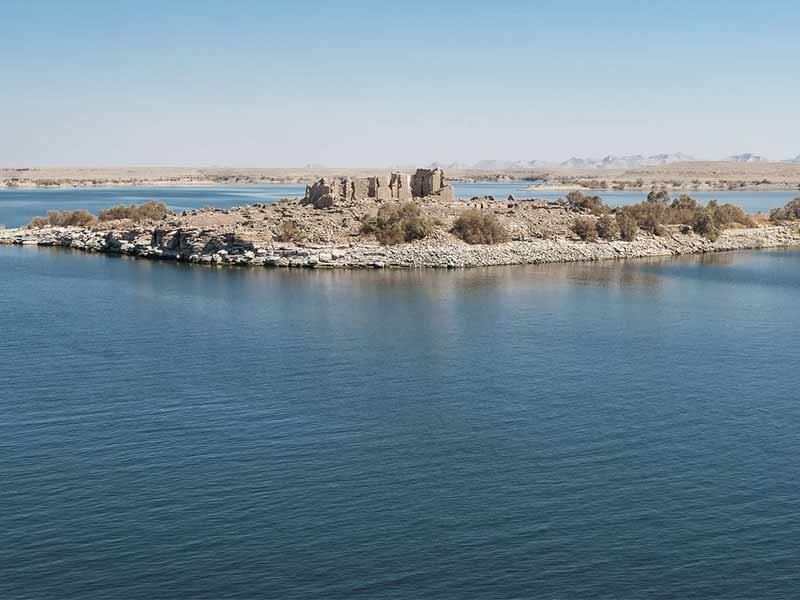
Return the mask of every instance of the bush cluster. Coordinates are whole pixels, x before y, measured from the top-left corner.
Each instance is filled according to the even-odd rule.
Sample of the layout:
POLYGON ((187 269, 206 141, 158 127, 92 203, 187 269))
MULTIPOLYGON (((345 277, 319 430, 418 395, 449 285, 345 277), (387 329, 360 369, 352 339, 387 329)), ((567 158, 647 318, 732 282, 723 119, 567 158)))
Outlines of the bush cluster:
POLYGON ((508 240, 508 233, 493 212, 485 212, 478 209, 466 209, 455 221, 452 229, 452 233, 467 243, 472 244, 497 244, 508 240))
POLYGON ((362 224, 361 230, 363 234, 373 234, 382 245, 393 245, 425 238, 433 232, 434 224, 431 219, 422 215, 419 205, 411 201, 403 204, 389 203, 380 207, 375 216, 367 218, 362 224))
POLYGON ((568 193, 566 197, 566 205, 570 210, 588 212, 597 215, 601 215, 608 212, 608 208, 604 205, 600 196, 589 196, 585 195, 581 192, 576 190, 568 193))
POLYGON ((633 241, 635 240, 639 230, 638 222, 633 217, 623 212, 621 212, 616 214, 616 220, 619 227, 621 239, 625 241, 633 241))
POLYGON ((587 217, 580 217, 575 219, 571 230, 582 240, 592 242, 598 240, 598 230, 594 219, 587 217))
POLYGON ((100 211, 97 217, 85 210, 67 211, 48 211, 46 217, 36 217, 29 222, 28 227, 33 228, 40 228, 48 226, 87 226, 95 224, 99 221, 108 221, 120 219, 130 219, 136 221, 148 219, 159 220, 171 213, 163 202, 150 201, 140 205, 120 205, 100 211))
POLYGON ((705 208, 689 195, 684 195, 670 202, 669 194, 666 190, 650 191, 645 202, 627 206, 621 209, 622 214, 635 221, 640 228, 656 235, 664 235, 665 231, 664 225, 682 225, 691 226, 694 231, 711 239, 716 239, 723 228, 738 225, 749 227, 756 227, 754 219, 737 206, 730 204, 720 204, 716 201, 711 201, 705 208))
MULTIPOLYGON (((620 220, 620 215, 614 216, 606 214, 597 219, 590 217, 579 217, 575 219, 571 229, 581 240, 592 242, 598 239, 611 240, 619 239, 623 235, 620 220)), ((626 233, 627 239, 631 240, 635 238, 638 227, 634 221, 632 224, 634 229, 633 233, 626 233)))
POLYGON ((140 205, 118 205, 108 209, 101 210, 98 215, 99 221, 107 221, 124 219, 128 219, 136 221, 149 220, 147 219, 156 220, 162 219, 171 213, 163 202, 155 201, 149 201, 140 205))
POLYGON ((715 224, 720 228, 725 228, 734 225, 741 225, 747 227, 758 227, 754 218, 746 213, 741 207, 728 203, 720 205, 715 199, 708 203, 707 208, 712 214, 715 224))
POLYGON ((49 226, 87 226, 96 223, 95 216, 85 210, 78 210, 74 211, 48 211, 46 217, 35 217, 28 223, 28 228, 41 228, 49 226))
POLYGON ((719 225, 715 219, 713 209, 707 208, 697 210, 691 223, 692 230, 696 233, 703 236, 712 241, 718 239, 721 232, 719 225))
POLYGON ((616 218, 607 214, 600 217, 597 222, 596 225, 597 232, 600 238, 607 240, 614 240, 620 238, 620 227, 616 218))
POLYGON ((796 197, 788 203, 782 208, 774 209, 770 214, 770 219, 772 222, 791 221, 800 220, 800 197, 796 197))

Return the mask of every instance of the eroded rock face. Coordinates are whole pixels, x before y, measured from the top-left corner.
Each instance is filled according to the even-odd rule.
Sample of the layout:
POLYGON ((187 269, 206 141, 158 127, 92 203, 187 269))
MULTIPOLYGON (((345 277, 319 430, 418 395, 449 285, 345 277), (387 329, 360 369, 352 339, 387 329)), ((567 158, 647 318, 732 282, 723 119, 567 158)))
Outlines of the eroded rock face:
POLYGON ((454 198, 452 186, 446 184, 444 173, 441 169, 418 169, 413 176, 397 172, 389 175, 358 178, 322 178, 306 188, 305 202, 319 209, 329 208, 340 202, 365 199, 374 199, 380 201, 405 201, 414 198, 431 197, 451 202, 454 198))

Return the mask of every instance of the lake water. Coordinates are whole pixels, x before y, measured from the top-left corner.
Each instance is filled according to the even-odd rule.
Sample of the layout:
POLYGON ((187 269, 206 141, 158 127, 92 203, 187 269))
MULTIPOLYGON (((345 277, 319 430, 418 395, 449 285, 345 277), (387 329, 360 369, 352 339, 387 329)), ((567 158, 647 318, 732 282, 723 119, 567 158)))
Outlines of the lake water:
POLYGON ((0 248, 0 598, 297 599, 555 599, 780 599, 800 597, 800 480, 798 476, 800 252, 792 251, 739 252, 675 259, 447 271, 351 272, 211 268, 24 247, 0 248))
MULTIPOLYGON (((24 225, 35 216, 46 214, 47 210, 70 210, 85 209, 96 214, 101 209, 118 204, 134 204, 152 200, 160 200, 176 211, 189 210, 209 206, 224 208, 256 203, 270 203, 286 197, 303 197, 305 185, 252 185, 248 186, 149 187, 22 189, 0 189, 0 225, 15 227, 24 225)), ((739 205, 749 212, 765 212, 784 205, 793 198, 800 195, 800 191, 770 191, 766 192, 699 192, 691 194, 703 204, 714 199, 739 205)), ((565 192, 528 190, 527 181, 507 184, 453 184, 458 198, 491 195, 498 200, 504 200, 510 195, 520 198, 540 198, 554 201, 564 197, 565 192)), ((614 206, 639 202, 647 196, 641 192, 598 192, 607 204, 614 206)))

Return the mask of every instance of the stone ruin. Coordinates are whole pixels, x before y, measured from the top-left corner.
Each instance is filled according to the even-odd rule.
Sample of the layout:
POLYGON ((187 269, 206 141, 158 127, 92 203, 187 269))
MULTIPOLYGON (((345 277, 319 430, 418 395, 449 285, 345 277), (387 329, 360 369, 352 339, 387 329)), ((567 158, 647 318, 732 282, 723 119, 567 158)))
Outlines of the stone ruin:
POLYGON ((311 204, 316 208, 327 208, 344 201, 367 199, 373 199, 379 201, 407 201, 413 198, 428 198, 445 201, 454 201, 453 187, 446 183, 443 169, 417 169, 413 176, 401 173, 393 173, 387 176, 379 176, 355 178, 348 177, 336 178, 322 178, 306 188, 305 202, 311 204))

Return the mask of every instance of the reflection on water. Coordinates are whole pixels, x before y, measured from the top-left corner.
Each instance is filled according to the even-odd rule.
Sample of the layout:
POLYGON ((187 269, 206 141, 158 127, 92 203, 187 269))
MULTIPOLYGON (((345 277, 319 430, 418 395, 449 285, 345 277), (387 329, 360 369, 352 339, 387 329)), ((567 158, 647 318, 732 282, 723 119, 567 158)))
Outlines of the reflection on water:
POLYGON ((779 249, 721 252, 682 256, 645 257, 636 259, 487 267, 479 268, 438 270, 434 269, 335 269, 329 270, 220 267, 163 261, 154 261, 114 255, 87 255, 78 251, 54 248, 25 248, 21 251, 78 256, 97 261, 122 261, 136 265, 133 272, 140 276, 151 271, 160 278, 172 272, 181 273, 181 283, 193 281, 223 285, 246 281, 256 284, 260 281, 288 285, 311 286, 320 293, 330 289, 385 290, 401 293, 423 293, 432 298, 443 298, 455 293, 480 292, 483 288, 495 293, 553 290, 578 284, 611 288, 634 288, 638 292, 654 293, 666 283, 665 275, 694 273, 698 267, 721 267, 732 268, 726 273, 739 275, 750 266, 762 264, 763 257, 772 255, 793 256, 796 252, 779 249))

